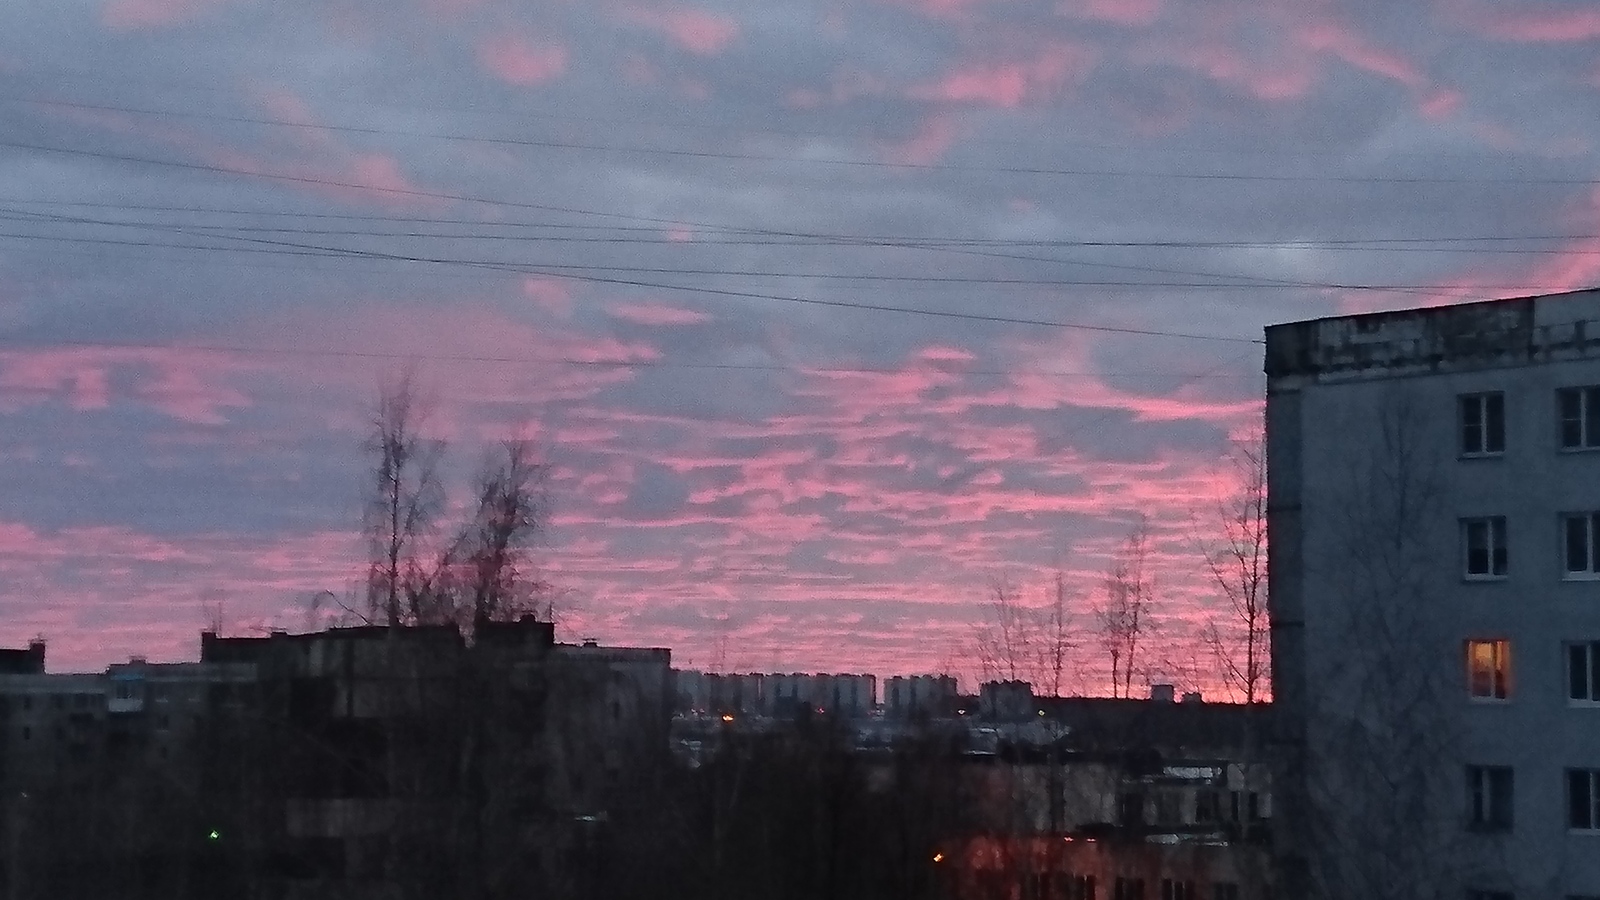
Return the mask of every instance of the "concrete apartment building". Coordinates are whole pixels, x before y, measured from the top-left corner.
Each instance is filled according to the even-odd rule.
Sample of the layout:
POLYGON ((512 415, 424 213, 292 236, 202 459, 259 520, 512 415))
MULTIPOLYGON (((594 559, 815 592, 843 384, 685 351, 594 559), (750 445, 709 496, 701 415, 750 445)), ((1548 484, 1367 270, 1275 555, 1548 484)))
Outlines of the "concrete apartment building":
POLYGON ((93 674, 46 673, 43 644, 0 652, 0 896, 22 900, 231 897, 265 900, 463 895, 501 896, 538 882, 549 897, 585 895, 590 867, 580 858, 605 836, 607 817, 628 812, 638 788, 665 765, 671 689, 669 650, 556 643, 551 624, 528 620, 478 625, 469 644, 455 626, 341 628, 311 633, 229 638, 202 633, 199 662, 155 664, 136 659, 93 674))
POLYGON ((1284 896, 1496 900, 1600 897, 1600 289, 1562 294, 1298 322, 1267 328, 1265 363, 1275 738, 1285 761, 1276 839, 1284 896))

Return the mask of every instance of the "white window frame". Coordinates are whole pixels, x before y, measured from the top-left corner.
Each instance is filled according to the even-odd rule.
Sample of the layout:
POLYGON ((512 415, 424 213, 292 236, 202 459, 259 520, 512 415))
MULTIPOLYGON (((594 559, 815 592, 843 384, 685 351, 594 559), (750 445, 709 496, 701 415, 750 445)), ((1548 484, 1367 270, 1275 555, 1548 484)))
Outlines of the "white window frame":
POLYGON ((1512 675, 1511 671, 1512 655, 1509 640, 1502 638, 1476 638, 1465 641, 1466 660, 1469 697, 1475 702, 1486 703, 1505 703, 1510 701, 1512 675), (1489 673, 1489 692, 1485 694, 1477 693, 1477 647, 1488 644, 1491 648, 1491 657, 1489 673))
POLYGON ((1515 826, 1515 790, 1514 771, 1511 766, 1495 765, 1468 765, 1466 769, 1467 793, 1467 825, 1470 830, 1489 832, 1510 832, 1515 826), (1503 773, 1505 780, 1505 804, 1507 808, 1503 810, 1496 804, 1494 787, 1496 776, 1503 773))
POLYGON ((1460 522, 1460 536, 1462 551, 1461 567, 1463 579, 1471 581, 1504 581, 1509 574, 1508 525, 1505 516, 1464 517, 1460 522), (1472 543, 1470 536, 1475 528, 1483 528, 1486 571, 1472 572, 1472 543), (1498 573, 1496 569, 1496 561, 1500 563, 1498 573))
POLYGON ((1499 457, 1504 456, 1506 445, 1505 393, 1496 391, 1458 395, 1457 407, 1458 429, 1458 448, 1461 458, 1499 457), (1498 434, 1491 428, 1490 407, 1493 402, 1499 405, 1498 434), (1498 448, 1492 448, 1493 438, 1498 438, 1498 448))
POLYGON ((1600 511, 1564 512, 1560 518, 1560 531, 1562 571, 1564 580, 1573 581, 1600 580, 1600 511), (1583 535, 1581 542, 1583 557, 1580 568, 1574 569, 1573 562, 1571 531, 1575 525, 1582 529, 1583 535))
POLYGON ((1600 769, 1580 769, 1567 768, 1564 773, 1563 793, 1566 809, 1567 829, 1572 832, 1600 834, 1600 769), (1587 778, 1588 810, 1588 825, 1581 825, 1573 821, 1573 809, 1572 802, 1574 777, 1587 778))
POLYGON ((1592 707, 1600 706, 1600 641, 1577 641, 1564 643, 1568 695, 1568 705, 1592 707))
POLYGON ((1558 389, 1556 405, 1557 439, 1558 447, 1564 452, 1578 452, 1600 450, 1600 421, 1593 418, 1600 410, 1600 385, 1578 385, 1558 389), (1567 397, 1576 398, 1577 418, 1567 415, 1567 397), (1576 427, 1577 439, 1576 443, 1568 443, 1567 438, 1569 423, 1576 427))

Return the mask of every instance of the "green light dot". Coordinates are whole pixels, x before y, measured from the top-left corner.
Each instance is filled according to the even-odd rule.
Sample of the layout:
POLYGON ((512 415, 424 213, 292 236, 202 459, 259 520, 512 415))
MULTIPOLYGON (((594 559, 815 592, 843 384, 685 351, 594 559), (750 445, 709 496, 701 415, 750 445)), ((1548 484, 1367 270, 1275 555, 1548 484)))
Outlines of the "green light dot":
POLYGON ((213 830, 208 833, 208 839, 214 841, 219 839, 220 835, 218 831, 213 830))

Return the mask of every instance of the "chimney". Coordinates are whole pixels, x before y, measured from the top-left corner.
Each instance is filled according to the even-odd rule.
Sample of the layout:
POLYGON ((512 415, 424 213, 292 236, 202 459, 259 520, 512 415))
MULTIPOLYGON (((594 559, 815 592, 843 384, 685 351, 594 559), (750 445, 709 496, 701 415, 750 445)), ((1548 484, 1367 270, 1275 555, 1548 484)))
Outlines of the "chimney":
POLYGON ((1173 684, 1152 684, 1150 691, 1150 698, 1152 702, 1166 703, 1170 703, 1174 702, 1175 696, 1175 689, 1173 684))
POLYGON ((1201 693, 1197 691, 1193 692, 1187 692, 1182 695, 1182 702, 1198 704, 1203 702, 1201 693))

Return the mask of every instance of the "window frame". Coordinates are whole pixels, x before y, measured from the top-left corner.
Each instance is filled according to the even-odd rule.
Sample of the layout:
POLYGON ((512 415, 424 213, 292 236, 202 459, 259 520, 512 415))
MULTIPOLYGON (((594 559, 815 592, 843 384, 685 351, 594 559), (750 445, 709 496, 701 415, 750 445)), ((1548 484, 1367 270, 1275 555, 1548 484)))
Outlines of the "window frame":
POLYGON ((1592 641, 1568 641, 1563 643, 1568 692, 1567 701, 1570 706, 1591 707, 1600 707, 1600 640, 1592 641), (1581 667, 1575 664, 1581 655, 1582 659, 1581 667))
POLYGON ((1467 581, 1503 581, 1509 578, 1509 529, 1507 518, 1502 515, 1464 517, 1460 519, 1461 564, 1462 578, 1467 581), (1472 535, 1473 529, 1483 528, 1485 571, 1477 572, 1472 571, 1473 556, 1472 535))
POLYGON ((1457 395, 1457 432, 1458 456, 1464 459, 1487 458, 1499 458, 1505 456, 1507 440, 1505 392, 1501 391, 1485 391, 1457 395), (1491 405, 1498 403, 1498 433, 1490 426, 1495 422, 1491 413, 1491 405), (1469 440, 1469 428, 1475 429, 1476 447, 1470 445, 1474 442, 1469 440), (1498 437, 1498 449, 1491 449, 1494 437, 1498 437), (1469 425, 1469 409, 1477 422, 1469 425))
POLYGON ((1564 786, 1567 803, 1567 831, 1572 832, 1594 834, 1600 834, 1600 769, 1568 768, 1564 770, 1564 786), (1585 779, 1587 794, 1587 825, 1575 823, 1577 806, 1574 802, 1577 795, 1575 789, 1578 778, 1585 779))
POLYGON ((1600 385, 1573 385, 1557 389, 1555 414, 1554 418, 1557 429, 1557 445, 1560 452, 1571 453, 1590 452, 1600 450, 1600 385), (1577 414, 1575 419, 1567 414, 1567 397, 1575 398, 1577 414), (1567 443, 1569 421, 1576 427, 1577 439, 1575 443, 1567 443))
POLYGON ((1464 645, 1465 650, 1469 699, 1476 703, 1509 703, 1512 691, 1512 662, 1511 643, 1509 639, 1498 637, 1468 638, 1464 645), (1490 646, 1492 654, 1488 671, 1489 689, 1487 694, 1477 693, 1477 648, 1484 645, 1490 646))
POLYGON ((1465 769, 1467 794, 1466 824, 1469 831, 1491 833, 1507 833, 1513 831, 1515 824, 1515 787, 1514 768, 1504 765, 1467 765, 1465 769))
POLYGON ((1600 511, 1571 511, 1561 513, 1559 531, 1562 581, 1591 581, 1600 580, 1600 511), (1572 569, 1574 546, 1572 528, 1575 523, 1582 523, 1583 535, 1580 542, 1584 556, 1584 568, 1572 569))

